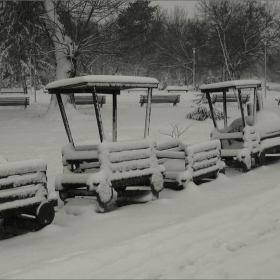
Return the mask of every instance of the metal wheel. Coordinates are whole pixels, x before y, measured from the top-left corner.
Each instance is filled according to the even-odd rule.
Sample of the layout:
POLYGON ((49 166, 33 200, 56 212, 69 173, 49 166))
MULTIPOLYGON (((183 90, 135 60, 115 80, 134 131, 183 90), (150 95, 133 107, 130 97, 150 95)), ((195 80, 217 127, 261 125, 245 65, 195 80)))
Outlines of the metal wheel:
POLYGON ((45 226, 51 224, 53 220, 55 215, 55 211, 54 208, 51 203, 47 202, 43 203, 41 203, 38 207, 36 211, 36 219, 39 224, 43 226, 45 226))

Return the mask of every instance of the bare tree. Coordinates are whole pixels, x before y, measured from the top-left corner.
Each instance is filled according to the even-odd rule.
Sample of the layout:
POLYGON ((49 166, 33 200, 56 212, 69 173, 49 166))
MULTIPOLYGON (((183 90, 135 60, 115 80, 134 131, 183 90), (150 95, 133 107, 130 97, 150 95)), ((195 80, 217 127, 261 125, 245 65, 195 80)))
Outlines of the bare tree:
POLYGON ((277 6, 273 3, 257 1, 212 1, 199 1, 199 10, 211 25, 212 29, 212 36, 215 37, 223 56, 224 65, 229 79, 239 78, 243 70, 255 62, 260 61, 263 55, 263 50, 264 40, 268 40, 271 46, 279 37, 279 19, 277 6))
MULTIPOLYGON (((51 40, 54 46, 56 63, 56 79, 58 80, 76 76, 77 72, 77 67, 78 57, 82 56, 92 59, 93 53, 96 57, 106 37, 113 23, 112 19, 118 12, 120 7, 124 1, 122 0, 95 0, 91 1, 81 0, 60 1, 54 0, 46 0, 43 2, 45 10, 44 22, 51 40)), ((63 100, 64 104, 71 104, 71 95, 63 95, 63 100)), ((49 110, 58 102, 53 94, 50 105, 49 110)))
POLYGON ((207 53, 203 47, 207 46, 208 38, 208 31, 207 33, 208 26, 205 21, 194 18, 188 18, 188 12, 180 7, 175 7, 174 12, 165 17, 165 30, 158 43, 156 52, 160 59, 161 67, 167 68, 175 73, 177 69, 181 69, 181 73, 184 73, 185 83, 188 84, 188 81, 194 76, 194 63, 196 63, 196 67, 198 67, 199 63, 198 59, 195 61, 193 50, 195 48, 197 58, 201 61, 206 59, 207 53))

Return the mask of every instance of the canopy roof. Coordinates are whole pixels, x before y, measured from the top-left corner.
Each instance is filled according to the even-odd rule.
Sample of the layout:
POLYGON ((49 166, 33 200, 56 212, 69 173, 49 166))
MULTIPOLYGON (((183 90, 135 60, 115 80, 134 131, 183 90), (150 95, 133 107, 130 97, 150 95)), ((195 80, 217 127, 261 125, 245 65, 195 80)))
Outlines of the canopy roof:
POLYGON ((98 93, 112 93, 113 91, 134 88, 157 88, 159 83, 157 79, 148 77, 125 76, 103 75, 92 75, 88 76, 84 76, 59 80, 49 83, 46 87, 50 94, 59 93, 80 93, 91 92, 94 87, 98 93))
POLYGON ((208 84, 200 86, 201 93, 202 92, 221 92, 225 90, 227 91, 229 89, 233 88, 237 89, 248 88, 257 88, 261 87, 261 82, 258 80, 232 80, 234 81, 229 81, 216 83, 208 84))

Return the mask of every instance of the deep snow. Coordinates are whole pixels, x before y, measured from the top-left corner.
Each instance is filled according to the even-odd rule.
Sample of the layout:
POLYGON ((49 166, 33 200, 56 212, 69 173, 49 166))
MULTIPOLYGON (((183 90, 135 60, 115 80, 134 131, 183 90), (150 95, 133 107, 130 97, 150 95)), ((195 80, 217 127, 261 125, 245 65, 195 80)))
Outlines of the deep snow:
MULTIPOLYGON (((72 199, 64 207, 60 200, 54 223, 38 232, 25 234, 14 238, 0 241, 0 279, 14 278, 43 279, 49 278, 64 279, 74 278, 79 279, 91 278, 116 279, 140 278, 145 279, 168 278, 244 278, 280 278, 280 195, 279 176, 280 160, 271 164, 243 173, 233 169, 226 169, 226 175, 221 174, 218 179, 201 185, 189 184, 185 190, 179 191, 164 189, 160 194, 160 199, 143 204, 135 204, 118 208, 112 204, 109 212, 104 214, 96 213, 95 199, 72 199)), ((68 142, 59 113, 49 116, 44 116, 50 96, 39 91, 37 95, 37 103, 34 103, 34 95, 30 94, 32 104, 26 109, 15 107, 0 107, 0 153, 7 157, 9 161, 36 159, 46 160, 48 167, 48 189, 54 191, 55 177, 62 173, 61 148, 68 142)), ((172 129, 172 125, 179 123, 182 128, 194 123, 181 137, 190 144, 209 140, 213 128, 211 119, 202 122, 186 119, 186 114, 194 109, 192 101, 195 97, 194 92, 181 93, 181 102, 175 106, 168 104, 152 105, 150 137, 160 143, 172 138, 159 132, 169 133, 172 129)), ((139 92, 124 92, 119 96, 118 121, 118 138, 126 140, 142 139, 144 134, 145 109, 139 106, 139 92)), ((79 113, 71 112, 69 121, 75 143, 98 140, 97 128, 91 105, 78 108, 79 113)), ((107 98, 107 102, 101 110, 106 134, 111 138, 111 99, 107 98)), ((275 98, 280 97, 280 92, 268 91, 264 103, 265 109, 270 110, 280 115, 280 111, 275 98)), ((229 123, 238 116, 236 105, 230 104, 228 111, 230 118, 229 123)), ((218 103, 217 108, 221 109, 222 105, 218 103)))

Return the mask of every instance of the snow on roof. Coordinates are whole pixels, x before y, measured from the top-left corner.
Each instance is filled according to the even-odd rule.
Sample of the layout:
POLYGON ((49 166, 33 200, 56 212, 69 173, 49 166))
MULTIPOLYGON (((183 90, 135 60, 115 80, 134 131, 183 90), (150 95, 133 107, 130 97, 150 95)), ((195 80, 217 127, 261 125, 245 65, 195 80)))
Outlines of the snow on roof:
POLYGON ((103 89, 123 89, 139 87, 146 88, 157 88, 159 83, 157 79, 148 77, 125 76, 105 75, 91 75, 89 76, 84 76, 59 80, 49 83, 46 87, 51 93, 58 89, 62 90, 73 89, 86 89, 92 87, 103 89))
POLYGON ((254 87, 260 87, 261 85, 261 81, 257 80, 232 80, 234 81, 229 81, 216 83, 208 84, 200 86, 200 90, 203 91, 212 90, 210 91, 217 90, 218 90, 230 88, 240 88, 245 87, 243 88, 254 87))

